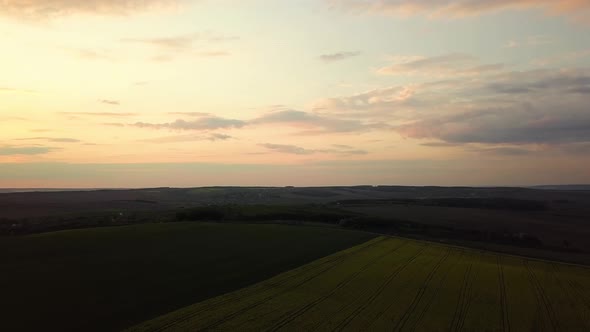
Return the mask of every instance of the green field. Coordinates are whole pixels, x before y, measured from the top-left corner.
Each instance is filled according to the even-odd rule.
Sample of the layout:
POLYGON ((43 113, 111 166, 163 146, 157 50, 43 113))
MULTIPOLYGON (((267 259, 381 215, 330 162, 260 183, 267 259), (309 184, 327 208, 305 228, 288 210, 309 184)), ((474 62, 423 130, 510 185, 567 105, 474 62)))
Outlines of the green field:
POLYGON ((380 237, 370 241, 323 258, 244 289, 195 304, 136 326, 133 331, 189 331, 212 330, 241 331, 324 331, 328 330, 373 331, 590 331, 590 272, 587 268, 495 254, 417 241, 380 237))
POLYGON ((116 331, 194 303, 248 286, 323 257, 366 241, 375 236, 364 233, 327 228, 294 226, 197 223, 167 223, 66 231, 18 237, 0 237, 0 310, 2 319, 0 331, 116 331))

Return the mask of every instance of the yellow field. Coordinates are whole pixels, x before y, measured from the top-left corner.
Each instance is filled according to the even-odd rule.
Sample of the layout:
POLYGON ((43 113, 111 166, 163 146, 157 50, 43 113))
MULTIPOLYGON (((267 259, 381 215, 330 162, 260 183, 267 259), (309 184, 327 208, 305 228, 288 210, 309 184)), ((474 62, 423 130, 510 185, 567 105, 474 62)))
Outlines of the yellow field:
POLYGON ((212 330, 241 331, 430 331, 590 331, 590 269, 567 265, 493 254, 423 242, 393 238, 380 237, 366 243, 318 260, 250 287, 196 304, 147 322, 131 329, 135 331, 189 331, 212 330))

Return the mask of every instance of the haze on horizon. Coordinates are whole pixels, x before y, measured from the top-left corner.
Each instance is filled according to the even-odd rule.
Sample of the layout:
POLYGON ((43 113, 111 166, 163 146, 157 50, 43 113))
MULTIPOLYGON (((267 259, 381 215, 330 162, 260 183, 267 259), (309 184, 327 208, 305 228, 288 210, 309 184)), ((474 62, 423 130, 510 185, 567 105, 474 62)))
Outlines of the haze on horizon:
POLYGON ((340 185, 363 184, 451 185, 516 185, 590 183, 590 2, 571 0, 460 0, 456 1, 362 0, 218 0, 29 0, 8 0, 0 3, 0 187, 22 188, 39 187, 69 188, 235 185, 340 185))

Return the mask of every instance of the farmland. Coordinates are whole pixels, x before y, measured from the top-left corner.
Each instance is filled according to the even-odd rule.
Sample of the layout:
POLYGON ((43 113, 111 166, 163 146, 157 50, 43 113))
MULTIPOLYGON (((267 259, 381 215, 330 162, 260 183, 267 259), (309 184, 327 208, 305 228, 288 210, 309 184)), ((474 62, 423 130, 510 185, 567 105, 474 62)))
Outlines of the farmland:
POLYGON ((191 304, 248 286, 299 266, 371 239, 374 235, 338 229, 300 226, 194 223, 148 224, 55 232, 35 235, 0 238, 1 285, 0 308, 2 316, 1 331, 116 331, 191 304))
POLYGON ((230 331, 325 330, 468 331, 590 331, 590 272, 589 268, 505 255, 494 254, 463 248, 390 237, 379 237, 367 242, 323 258, 249 287, 195 304, 136 326, 132 331, 173 331, 226 330, 230 331))

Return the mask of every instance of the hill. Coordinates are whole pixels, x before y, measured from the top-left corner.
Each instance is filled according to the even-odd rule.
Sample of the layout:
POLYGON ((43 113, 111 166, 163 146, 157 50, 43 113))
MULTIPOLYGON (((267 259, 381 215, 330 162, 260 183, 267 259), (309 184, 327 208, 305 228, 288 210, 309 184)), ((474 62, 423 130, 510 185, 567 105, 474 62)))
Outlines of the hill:
POLYGON ((590 327, 588 316, 590 293, 590 270, 582 267, 487 253, 455 247, 395 238, 380 237, 371 241, 337 253, 247 288, 193 305, 137 326, 131 331, 193 331, 208 330, 231 331, 298 331, 325 330, 366 331, 370 330, 419 331, 547 331, 588 331, 590 327))

